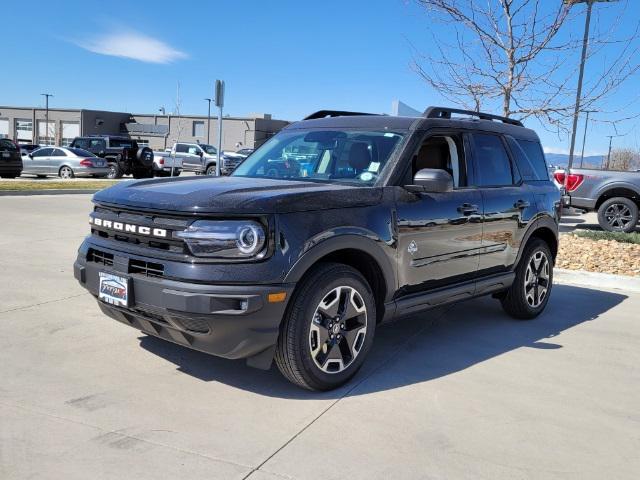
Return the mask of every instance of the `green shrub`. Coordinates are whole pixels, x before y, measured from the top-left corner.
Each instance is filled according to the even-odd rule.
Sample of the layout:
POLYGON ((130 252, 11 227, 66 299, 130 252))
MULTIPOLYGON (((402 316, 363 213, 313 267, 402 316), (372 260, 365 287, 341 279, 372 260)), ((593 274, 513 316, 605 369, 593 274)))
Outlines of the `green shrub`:
POLYGON ((573 232, 577 236, 594 240, 611 240, 623 243, 631 243, 640 245, 640 232, 625 233, 619 232, 612 232, 592 230, 577 230, 573 232))

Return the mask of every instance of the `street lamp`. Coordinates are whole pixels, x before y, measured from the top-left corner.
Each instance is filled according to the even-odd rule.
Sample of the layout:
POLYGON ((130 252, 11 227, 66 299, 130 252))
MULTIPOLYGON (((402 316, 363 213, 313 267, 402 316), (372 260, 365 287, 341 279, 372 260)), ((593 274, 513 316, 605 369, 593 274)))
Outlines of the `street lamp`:
POLYGON ((48 141, 49 135, 49 97, 53 97, 53 95, 48 93, 43 93, 40 95, 45 97, 45 141, 49 142, 48 141))
POLYGON ((210 120, 211 116, 210 114, 210 110, 212 99, 210 98, 205 98, 204 100, 208 102, 208 106, 207 125, 207 144, 211 143, 210 142, 210 120))
POLYGON ((617 0, 563 0, 564 3, 570 6, 580 3, 586 3, 587 7, 581 59, 578 82, 572 132, 570 151, 570 156, 568 164, 568 170, 570 170, 573 164, 573 163, 578 117, 579 115, 582 90, 583 83, 584 69, 585 64, 592 9, 594 3, 601 2, 606 2, 619 1, 617 0))

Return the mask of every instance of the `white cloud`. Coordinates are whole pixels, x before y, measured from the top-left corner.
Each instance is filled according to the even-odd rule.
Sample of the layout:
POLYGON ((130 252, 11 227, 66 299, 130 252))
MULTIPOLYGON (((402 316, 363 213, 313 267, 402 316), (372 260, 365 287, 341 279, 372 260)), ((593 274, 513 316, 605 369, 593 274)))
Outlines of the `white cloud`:
POLYGON ((550 147, 545 146, 543 147, 544 153, 559 154, 569 154, 569 150, 564 148, 550 147))
POLYGON ((128 58, 145 62, 152 63, 165 64, 188 57, 187 54, 174 48, 162 41, 136 32, 122 31, 115 31, 103 35, 97 36, 82 42, 75 42, 78 46, 92 52, 104 55, 128 58))

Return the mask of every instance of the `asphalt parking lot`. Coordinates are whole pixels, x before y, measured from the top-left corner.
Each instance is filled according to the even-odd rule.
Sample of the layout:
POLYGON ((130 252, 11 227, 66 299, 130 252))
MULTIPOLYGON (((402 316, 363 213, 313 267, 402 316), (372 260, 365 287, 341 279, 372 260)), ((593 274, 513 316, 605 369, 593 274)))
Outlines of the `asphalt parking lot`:
POLYGON ((319 394, 300 390, 286 382, 274 367, 269 373, 248 368, 245 364, 207 356, 146 336, 101 315, 92 297, 77 285, 71 270, 77 247, 88 230, 89 195, 0 197, 0 479, 46 478, 83 479, 121 478, 294 479, 636 479, 640 477, 640 295, 617 290, 606 291, 556 284, 546 313, 533 322, 519 322, 508 319, 494 299, 480 299, 408 319, 380 329, 370 358, 352 383, 334 392, 319 394))

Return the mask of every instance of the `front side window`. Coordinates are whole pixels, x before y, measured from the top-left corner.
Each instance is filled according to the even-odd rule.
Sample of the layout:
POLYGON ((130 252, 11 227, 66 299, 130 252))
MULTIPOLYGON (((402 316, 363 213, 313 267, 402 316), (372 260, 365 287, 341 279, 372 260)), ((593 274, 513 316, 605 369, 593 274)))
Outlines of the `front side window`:
POLYGON ((271 178, 365 185, 374 184, 393 152, 403 139, 403 133, 371 131, 337 130, 294 130, 282 132, 273 137, 248 157, 235 171, 232 175, 256 178, 271 178))
POLYGON ((471 135, 471 140, 477 171, 477 186, 506 186, 514 184, 512 169, 510 160, 502 140, 499 136, 496 135, 475 133, 471 135))
POLYGON ((53 149, 49 148, 42 148, 33 152, 32 155, 34 157, 43 157, 50 156, 52 152, 53 149))
POLYGON ((216 155, 217 153, 217 149, 211 145, 205 144, 201 144, 200 146, 207 154, 212 155, 216 155))

